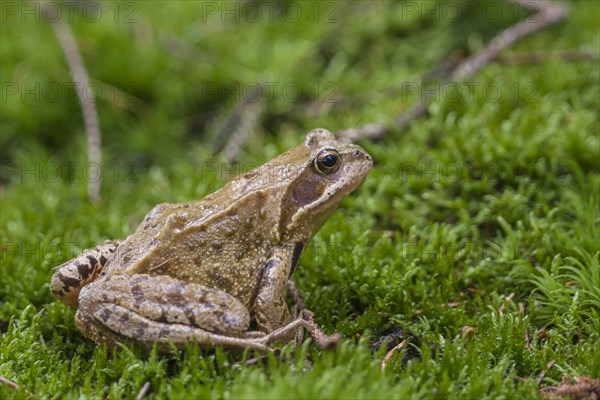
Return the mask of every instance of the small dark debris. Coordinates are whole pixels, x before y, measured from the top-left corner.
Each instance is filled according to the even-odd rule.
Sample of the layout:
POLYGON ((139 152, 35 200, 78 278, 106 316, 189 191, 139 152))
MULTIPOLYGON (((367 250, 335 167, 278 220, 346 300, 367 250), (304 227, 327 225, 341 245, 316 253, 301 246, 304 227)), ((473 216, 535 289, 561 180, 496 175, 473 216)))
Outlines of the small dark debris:
POLYGON ((420 338, 412 332, 397 325, 393 325, 388 331, 389 333, 385 334, 375 341, 371 347, 372 351, 375 352, 381 350, 382 346, 385 346, 385 352, 388 352, 404 340, 408 340, 409 347, 407 345, 402 362, 403 366, 404 365, 413 359, 422 359, 419 350, 418 350, 421 346, 420 338))
POLYGON ((8 331, 9 323, 8 321, 2 320, 0 318, 0 334, 4 334, 5 333, 8 331))

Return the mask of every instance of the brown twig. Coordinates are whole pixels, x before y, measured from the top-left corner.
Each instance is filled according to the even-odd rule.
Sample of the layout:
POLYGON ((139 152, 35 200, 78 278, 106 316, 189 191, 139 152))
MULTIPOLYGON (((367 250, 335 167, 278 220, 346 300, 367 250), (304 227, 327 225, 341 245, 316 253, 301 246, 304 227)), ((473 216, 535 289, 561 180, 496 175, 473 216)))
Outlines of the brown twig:
MULTIPOLYGON (((43 16, 52 26, 56 37, 63 52, 75 84, 74 88, 77 94, 82 109, 82 113, 87 140, 88 163, 99 166, 101 161, 101 134, 97 110, 94 101, 86 96, 86 92, 91 86, 89 77, 72 31, 69 25, 64 21, 60 15, 50 15, 49 13, 57 11, 55 7, 43 7, 49 2, 43 1, 37 1, 41 6, 39 9, 43 16)), ((88 196, 93 203, 98 203, 100 200, 100 191, 101 183, 100 179, 88 179, 88 196)))
POLYGON ((532 340, 532 339, 527 330, 525 330, 524 339, 527 351, 531 353, 533 349, 532 340))
POLYGON ((475 328, 470 326, 463 326, 461 329, 460 336, 464 339, 468 339, 474 336, 475 334, 475 328))
POLYGON ((33 394, 15 382, 3 376, 0 376, 0 383, 1 385, 5 385, 15 390, 25 394, 30 397, 33 397, 33 394))
MULTIPOLYGON (((564 6, 547 1, 529 0, 507 0, 536 11, 535 14, 509 27, 494 37, 481 51, 466 59, 456 66, 450 76, 453 81, 463 81, 473 76, 497 57, 501 51, 513 45, 519 40, 548 26, 559 22, 567 16, 568 11, 564 6)), ((348 140, 369 139, 377 139, 383 137, 389 130, 385 124, 377 123, 372 123, 337 132, 337 136, 348 140)), ((394 129, 403 129, 413 121, 425 115, 427 110, 427 102, 420 100, 411 108, 394 118, 394 129)), ((449 84, 448 80, 442 77, 442 88, 449 84)))
MULTIPOLYGON (((546 371, 541 371, 537 380, 536 381, 537 386, 539 387, 541 384, 543 380, 543 379, 546 375, 546 371)), ((551 361, 547 363, 546 368, 548 370, 552 369, 555 364, 556 361, 553 359, 551 361)))
POLYGON ((142 400, 147 395, 151 385, 149 381, 147 381, 142 387, 138 393, 136 397, 136 400, 142 400))
POLYGON ((495 61, 499 63, 510 65, 521 64, 537 64, 549 61, 550 60, 559 60, 563 62, 588 61, 597 61, 600 57, 600 53, 587 49, 581 50, 566 50, 555 52, 524 52, 501 55, 498 55, 495 61))
POLYGON ((505 299, 498 309, 499 313, 503 314, 506 310, 507 305, 513 300, 515 296, 515 292, 511 292, 505 299))
POLYGON ((18 384, 11 380, 3 376, 0 376, 0 384, 3 384, 15 390, 20 390, 20 386, 18 384))
POLYGON ((237 104, 228 116, 219 131, 213 144, 213 151, 215 154, 221 151, 225 158, 227 163, 231 164, 235 163, 238 155, 243 146, 249 137, 252 131, 259 121, 265 107, 262 91, 264 90, 264 86, 258 86, 245 95, 243 100, 237 104))
MULTIPOLYGON (((247 366, 256 365, 260 363, 264 365, 264 366, 268 365, 268 362, 269 356, 265 355, 260 355, 262 356, 253 357, 245 361, 244 365, 247 366)), ((233 364, 236 365, 241 365, 241 362, 237 362, 233 364)))
POLYGON ((384 357, 381 363, 381 369, 382 373, 386 368, 387 364, 391 359, 395 353, 405 347, 408 342, 408 339, 405 339, 397 345, 390 350, 384 357))
POLYGON ((336 137, 340 140, 346 142, 351 142, 362 139, 376 139, 380 138, 384 136, 388 133, 389 129, 385 124, 379 123, 371 123, 369 124, 363 125, 356 127, 343 130, 336 133, 336 137))
POLYGON ((511 26, 492 39, 487 46, 474 55, 468 58, 456 68, 453 74, 453 78, 457 80, 462 80, 471 77, 481 69, 490 63, 502 50, 511 46, 521 39, 539 30, 548 26, 559 22, 566 17, 568 11, 564 6, 545 1, 531 0, 510 0, 513 2, 537 12, 533 15, 511 26))

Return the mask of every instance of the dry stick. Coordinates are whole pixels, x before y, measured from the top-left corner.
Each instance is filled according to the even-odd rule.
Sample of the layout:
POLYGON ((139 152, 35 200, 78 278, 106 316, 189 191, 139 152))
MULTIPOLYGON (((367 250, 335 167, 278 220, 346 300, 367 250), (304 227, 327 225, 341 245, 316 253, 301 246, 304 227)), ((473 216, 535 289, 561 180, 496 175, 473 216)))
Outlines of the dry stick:
POLYGON ((566 50, 555 52, 540 52, 516 53, 504 55, 500 55, 496 58, 496 62, 509 65, 522 64, 537 64, 557 59, 563 62, 592 61, 597 61, 600 57, 600 53, 587 49, 581 50, 566 50))
MULTIPOLYGON (((568 10, 563 6, 549 2, 529 0, 508 0, 527 8, 537 11, 535 14, 509 27, 496 36, 479 52, 463 61, 454 70, 450 78, 456 81, 461 81, 471 77, 497 57, 501 51, 511 46, 519 40, 548 26, 559 22, 567 16, 568 10)), ((381 123, 373 123, 340 131, 337 137, 352 141, 366 138, 371 139, 377 139, 386 135, 389 130, 387 126, 381 123)), ((397 129, 403 129, 412 121, 426 114, 427 108, 427 103, 420 101, 410 109, 394 119, 394 124, 397 129)))
POLYGON ((595 61, 597 61, 600 57, 600 53, 587 49, 581 50, 566 50, 554 52, 537 52, 515 53, 504 55, 499 55, 495 60, 496 63, 509 65, 530 64, 538 64, 553 60, 559 60, 562 62, 595 61))
POLYGON ((15 390, 19 390, 20 388, 20 386, 18 384, 11 380, 3 376, 0 376, 0 384, 3 384, 10 387, 15 390))
MULTIPOLYGON (((81 106, 87 140, 88 162, 99 167, 101 160, 101 135, 98 116, 94 101, 86 97, 86 89, 90 87, 90 80, 86 70, 77 44, 69 25, 64 21, 60 15, 47 15, 51 12, 57 10, 53 7, 40 7, 43 16, 52 26, 66 59, 71 75, 75 82, 75 89, 81 106)), ((100 200, 100 189, 101 181, 98 179, 88 179, 88 196, 93 203, 98 203, 100 200)), ((44 1, 40 1, 41 6, 48 3, 44 1)))
POLYGON ((251 103, 245 108, 239 125, 232 134, 225 147, 223 150, 223 154, 228 164, 232 164, 236 162, 238 154, 249 137, 251 132, 257 124, 264 109, 264 103, 261 101, 255 103, 251 103))
POLYGON ((0 384, 5 385, 16 391, 20 391, 30 397, 34 397, 32 396, 34 395, 24 388, 21 388, 21 386, 15 382, 3 376, 0 376, 0 384))
POLYGON ((151 385, 149 381, 147 381, 142 387, 138 393, 136 397, 136 400, 142 400, 147 395, 151 385))
POLYGON ((388 363, 396 352, 404 348, 408 342, 408 339, 405 339, 389 351, 384 357, 381 363, 381 371, 383 372, 386 368, 388 363))
POLYGON ((241 102, 237 104, 225 120, 213 143, 213 153, 222 152, 228 164, 232 164, 236 162, 237 157, 244 144, 259 121, 265 107, 263 96, 264 85, 253 87, 241 102))
POLYGON ((527 8, 538 11, 534 15, 527 18, 508 28, 493 38, 487 46, 478 53, 466 60, 457 67, 452 77, 457 80, 462 80, 471 77, 481 69, 492 61, 502 50, 511 46, 522 38, 531 34, 545 27, 559 22, 565 18, 568 12, 566 8, 560 5, 549 2, 534 1, 528 0, 515 0, 512 1, 527 8))
MULTIPOLYGON (((542 371, 541 371, 537 380, 536 381, 536 385, 539 387, 541 384, 543 380, 546 375, 546 371, 544 370, 542 371)), ((551 361, 547 363, 546 368, 549 372, 550 369, 552 369, 556 362, 553 358, 551 361)))

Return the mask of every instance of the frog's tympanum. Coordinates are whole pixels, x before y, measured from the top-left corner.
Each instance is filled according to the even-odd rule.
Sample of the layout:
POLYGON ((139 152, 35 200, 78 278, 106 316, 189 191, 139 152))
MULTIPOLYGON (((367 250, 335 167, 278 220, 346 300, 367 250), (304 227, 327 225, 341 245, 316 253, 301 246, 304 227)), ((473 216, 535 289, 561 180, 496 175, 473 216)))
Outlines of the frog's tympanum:
POLYGON ((159 204, 151 210, 134 233, 122 241, 107 241, 58 267, 51 280, 51 292, 64 302, 77 308, 76 324, 84 335, 96 342, 113 344, 124 341, 182 347, 189 341, 205 345, 267 350, 269 344, 278 341, 288 341, 309 325, 302 317, 293 320, 285 300, 285 290, 303 249, 313 235, 328 218, 344 197, 363 182, 372 165, 372 158, 359 146, 340 142, 327 130, 317 129, 308 134, 304 143, 229 183, 219 190, 200 200, 182 204, 159 204))

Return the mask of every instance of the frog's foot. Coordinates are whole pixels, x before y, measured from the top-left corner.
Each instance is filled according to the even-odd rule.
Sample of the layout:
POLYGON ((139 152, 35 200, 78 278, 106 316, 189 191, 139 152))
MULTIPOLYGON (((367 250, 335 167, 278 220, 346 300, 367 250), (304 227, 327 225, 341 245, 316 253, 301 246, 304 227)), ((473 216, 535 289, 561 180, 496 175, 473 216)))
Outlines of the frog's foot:
POLYGON ((261 337, 256 337, 253 341, 267 345, 272 344, 276 342, 281 342, 286 343, 298 337, 304 329, 310 330, 311 328, 307 321, 299 318, 282 327, 271 332, 267 334, 263 333, 261 337))
POLYGON ((313 313, 306 308, 302 310, 302 314, 304 319, 310 326, 308 330, 311 336, 316 343, 323 349, 330 349, 335 348, 342 339, 342 335, 338 332, 331 335, 326 335, 314 320, 313 317, 313 313))
POLYGON ((82 254, 71 260, 57 267, 51 279, 50 289, 53 295, 70 306, 77 307, 79 294, 82 287, 95 279, 100 273, 102 269, 121 242, 117 240, 108 240, 103 243, 91 249, 85 250, 82 254))
POLYGON ((255 332, 247 332, 246 337, 255 337, 254 341, 267 345, 277 342, 288 342, 293 339, 297 345, 302 341, 304 328, 308 331, 317 345, 323 349, 330 349, 336 346, 339 342, 341 338, 341 334, 325 335, 323 332, 312 319, 312 317, 303 312, 297 319, 282 327, 272 332, 259 337, 255 332))
POLYGON ((100 279, 88 285, 81 291, 79 308, 76 317, 76 323, 82 332, 97 343, 118 341, 123 338, 146 344, 157 343, 166 347, 171 343, 181 349, 186 343, 195 342, 203 346, 211 346, 220 345, 231 348, 247 348, 262 351, 269 351, 268 347, 259 341, 243 337, 251 320, 248 311, 238 300, 224 292, 197 284, 184 283, 174 278, 164 276, 138 275, 126 275, 122 274, 100 279))

